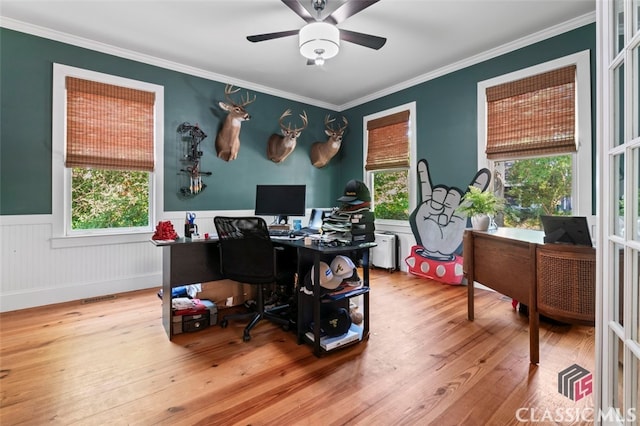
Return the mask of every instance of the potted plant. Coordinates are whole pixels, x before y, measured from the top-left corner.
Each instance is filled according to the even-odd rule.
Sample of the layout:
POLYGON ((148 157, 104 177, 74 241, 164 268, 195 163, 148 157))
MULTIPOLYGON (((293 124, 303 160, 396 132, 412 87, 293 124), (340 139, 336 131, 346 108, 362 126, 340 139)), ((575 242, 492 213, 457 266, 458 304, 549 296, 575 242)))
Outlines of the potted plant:
POLYGON ((483 191, 474 186, 470 186, 468 192, 465 193, 457 210, 459 212, 465 214, 471 219, 473 229, 487 231, 492 218, 503 208, 504 200, 498 197, 492 191, 483 191))

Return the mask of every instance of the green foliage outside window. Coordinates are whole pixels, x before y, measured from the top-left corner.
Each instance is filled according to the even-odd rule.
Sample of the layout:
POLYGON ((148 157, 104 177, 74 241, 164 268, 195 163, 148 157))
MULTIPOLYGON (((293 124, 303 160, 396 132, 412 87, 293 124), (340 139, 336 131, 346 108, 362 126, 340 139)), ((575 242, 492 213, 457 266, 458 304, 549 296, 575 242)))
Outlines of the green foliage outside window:
POLYGON ((72 229, 101 229, 112 228, 145 227, 149 225, 149 172, 72 168, 72 229))
POLYGON ((376 219, 408 220, 409 216, 408 170, 400 170, 398 171, 381 171, 373 173, 373 186, 374 210, 376 219))
POLYGON ((570 202, 572 190, 572 161, 571 154, 551 157, 544 157, 516 160, 511 163, 505 174, 506 181, 508 185, 505 189, 505 197, 507 201, 504 220, 505 226, 514 227, 540 229, 539 215, 571 215, 571 208, 567 208, 566 201, 570 202))

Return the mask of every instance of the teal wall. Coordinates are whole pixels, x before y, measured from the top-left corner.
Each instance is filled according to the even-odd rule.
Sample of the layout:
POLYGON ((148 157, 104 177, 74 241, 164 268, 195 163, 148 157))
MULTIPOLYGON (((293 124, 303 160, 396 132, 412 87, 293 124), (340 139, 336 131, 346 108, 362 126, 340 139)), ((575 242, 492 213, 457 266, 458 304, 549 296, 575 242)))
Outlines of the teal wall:
POLYGON ((217 131, 226 114, 218 106, 218 101, 224 100, 224 82, 213 81, 6 29, 0 27, 0 97, 1 101, 0 128, 0 215, 51 214, 52 192, 51 168, 52 64, 57 63, 148 82, 164 86, 165 105, 164 146, 165 160, 164 183, 165 211, 253 209, 256 183, 294 183, 307 185, 307 207, 329 207, 334 205, 342 183, 338 182, 340 162, 338 157, 322 170, 312 167, 309 158, 310 145, 317 140, 326 140, 323 122, 324 116, 331 111, 255 91, 257 100, 246 108, 253 118, 242 125, 240 154, 235 161, 225 162, 216 157, 214 142, 217 131), (212 176, 203 178, 207 188, 196 197, 186 199, 179 196, 179 188, 185 183, 179 171, 183 143, 177 138, 176 129, 184 121, 200 126, 208 136, 200 145, 203 151, 202 170, 214 172, 212 176), (266 142, 272 133, 279 133, 278 118, 286 108, 292 108, 296 116, 306 109, 310 126, 302 133, 295 151, 281 165, 270 162, 266 156, 266 142))
MULTIPOLYGON (((253 209, 256 183, 307 183, 307 207, 332 207, 348 179, 362 179, 362 117, 412 101, 417 103, 417 158, 429 160, 432 182, 465 188, 477 170, 477 115, 476 94, 477 82, 587 49, 591 51, 592 105, 592 126, 595 130, 595 24, 590 24, 558 36, 437 78, 344 111, 349 123, 341 151, 325 169, 315 169, 309 162, 309 147, 314 140, 325 140, 323 123, 324 115, 330 111, 258 92, 256 103, 247 106, 253 120, 243 123, 240 153, 237 160, 227 163, 215 157, 214 142, 218 127, 224 115, 216 104, 223 99, 224 82, 217 82, 0 28, 0 214, 51 214, 51 99, 52 63, 59 63, 162 85, 165 89, 165 211, 253 209), (192 199, 181 199, 177 192, 183 180, 177 175, 179 150, 175 129, 184 121, 199 125, 209 135, 202 143, 204 154, 201 170, 214 172, 205 181, 207 187, 203 193, 192 199), (292 108, 296 113, 306 108, 310 124, 299 139, 297 148, 283 164, 274 164, 265 158, 266 142, 270 134, 278 131, 277 119, 285 108, 292 108)), ((595 132, 593 132, 594 160, 595 165, 595 132)))
MULTIPOLYGON (((595 101, 596 61, 595 52, 596 30, 594 23, 500 56, 437 78, 344 111, 351 124, 349 136, 349 141, 363 141, 362 117, 404 104, 415 101, 417 118, 417 159, 424 159, 428 161, 433 184, 440 184, 466 189, 477 170, 477 83, 484 80, 581 51, 590 49, 591 74, 593 165, 595 165, 595 101)), ((342 182, 354 176, 362 176, 362 142, 346 144, 343 148, 342 182)))

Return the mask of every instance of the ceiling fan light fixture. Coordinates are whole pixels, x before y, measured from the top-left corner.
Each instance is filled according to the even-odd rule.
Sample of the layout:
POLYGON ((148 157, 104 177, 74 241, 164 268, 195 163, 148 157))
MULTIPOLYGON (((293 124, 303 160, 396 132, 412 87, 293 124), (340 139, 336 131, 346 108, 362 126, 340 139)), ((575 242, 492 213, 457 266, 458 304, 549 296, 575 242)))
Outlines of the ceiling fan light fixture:
POLYGON ((315 22, 305 25, 299 32, 299 45, 300 53, 306 58, 317 61, 319 57, 324 60, 329 59, 337 55, 339 51, 340 39, 340 33, 338 28, 326 22, 315 22))

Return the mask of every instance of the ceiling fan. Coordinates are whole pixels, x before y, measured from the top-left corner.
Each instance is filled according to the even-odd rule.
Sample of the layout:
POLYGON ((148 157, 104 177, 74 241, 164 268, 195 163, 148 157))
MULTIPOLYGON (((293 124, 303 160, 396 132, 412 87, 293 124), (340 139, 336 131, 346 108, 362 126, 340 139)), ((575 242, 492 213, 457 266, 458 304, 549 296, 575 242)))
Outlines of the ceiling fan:
POLYGON ((299 45, 300 53, 308 59, 307 64, 323 65, 326 59, 330 59, 338 53, 341 40, 377 50, 386 44, 386 38, 337 28, 337 25, 352 16, 379 1, 380 0, 353 0, 347 1, 330 14, 322 19, 322 15, 328 0, 310 0, 317 15, 315 18, 298 0, 280 0, 287 6, 308 23, 299 30, 293 30, 247 36, 248 41, 258 42, 296 35, 299 35, 299 45))

